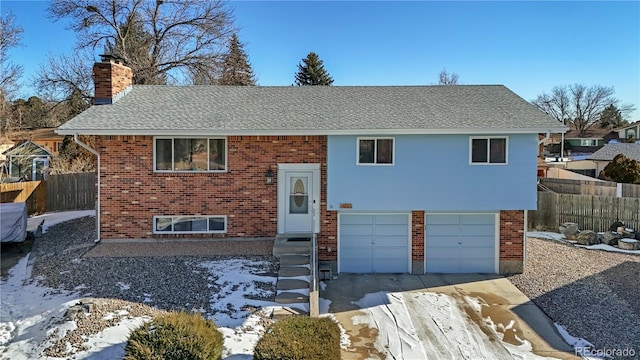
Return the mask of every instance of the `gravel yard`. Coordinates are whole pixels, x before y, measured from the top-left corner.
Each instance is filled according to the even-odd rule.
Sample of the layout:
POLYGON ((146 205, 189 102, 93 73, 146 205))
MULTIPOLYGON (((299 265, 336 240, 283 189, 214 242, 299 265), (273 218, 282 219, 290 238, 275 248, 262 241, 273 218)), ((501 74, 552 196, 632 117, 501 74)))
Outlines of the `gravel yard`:
POLYGON ((508 277, 510 281, 516 286, 556 322, 566 327, 571 335, 587 339, 598 349, 635 349, 636 358, 640 358, 640 256, 594 250, 588 250, 548 240, 529 238, 527 242, 527 258, 524 273, 508 277))
MULTIPOLYGON (((212 285, 215 281, 211 273, 198 264, 203 261, 244 258, 259 261, 266 265, 254 271, 275 276, 278 265, 277 259, 269 255, 244 255, 172 256, 158 256, 132 257, 133 253, 128 253, 126 257, 89 257, 83 256, 94 246, 95 232, 95 217, 84 217, 51 227, 46 233, 35 241, 32 252, 33 265, 32 276, 42 284, 53 288, 69 290, 80 290, 81 293, 100 298, 112 298, 141 303, 166 310, 188 308, 204 309, 206 316, 210 300, 220 289, 212 285)), ((255 254, 255 247, 250 240, 239 245, 234 243, 234 248, 247 254, 255 254)), ((272 281, 261 284, 264 288, 265 300, 272 301, 276 289, 272 281)))

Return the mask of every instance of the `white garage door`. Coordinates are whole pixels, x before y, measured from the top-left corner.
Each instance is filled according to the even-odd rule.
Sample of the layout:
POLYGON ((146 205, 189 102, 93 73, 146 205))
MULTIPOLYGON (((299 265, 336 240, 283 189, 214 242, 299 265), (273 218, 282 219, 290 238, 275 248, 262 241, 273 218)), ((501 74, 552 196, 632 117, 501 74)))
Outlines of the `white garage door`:
POLYGON ((340 214, 339 239, 340 243, 339 252, 339 271, 350 273, 405 273, 409 271, 409 219, 408 214, 370 215, 340 214))
POLYGON ((454 214, 440 215, 434 215, 426 214, 425 231, 426 241, 425 252, 426 272, 433 273, 495 273, 496 241, 495 214, 459 215, 454 214))

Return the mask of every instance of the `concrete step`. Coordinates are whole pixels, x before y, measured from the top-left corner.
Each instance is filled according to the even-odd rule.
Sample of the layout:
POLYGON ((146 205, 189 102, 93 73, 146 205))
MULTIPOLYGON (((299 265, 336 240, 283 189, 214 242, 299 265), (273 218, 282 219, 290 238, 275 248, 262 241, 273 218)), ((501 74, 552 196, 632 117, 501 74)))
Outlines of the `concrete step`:
POLYGON ((292 292, 282 292, 277 294, 275 298, 275 302, 281 304, 296 304, 294 303, 309 304, 309 296, 298 293, 292 292))
POLYGON ((276 236, 273 247, 273 255, 278 256, 288 254, 311 254, 311 238, 312 234, 280 234, 276 236))
POLYGON ((271 316, 272 319, 277 320, 290 316, 307 316, 308 312, 305 310, 300 309, 295 307, 283 307, 274 310, 271 316))
POLYGON ((310 276, 310 270, 308 267, 304 266, 281 266, 278 272, 278 278, 287 277, 289 277, 310 276))
POLYGON ((279 260, 281 268, 282 266, 286 267, 288 266, 303 265, 309 265, 311 261, 310 257, 307 255, 282 255, 279 260))
POLYGON ((276 285, 276 289, 279 290, 284 290, 305 289, 309 289, 310 285, 309 281, 307 281, 299 279, 281 279, 279 278, 276 285))
POLYGON ((294 242, 282 241, 280 242, 274 242, 273 251, 273 256, 278 256, 288 254, 305 254, 307 255, 311 253, 311 241, 300 242, 296 241, 294 242))
POLYGON ((311 247, 309 246, 302 246, 280 247, 275 247, 274 245, 273 250, 273 255, 279 257, 277 256, 288 255, 310 255, 311 253, 311 247))

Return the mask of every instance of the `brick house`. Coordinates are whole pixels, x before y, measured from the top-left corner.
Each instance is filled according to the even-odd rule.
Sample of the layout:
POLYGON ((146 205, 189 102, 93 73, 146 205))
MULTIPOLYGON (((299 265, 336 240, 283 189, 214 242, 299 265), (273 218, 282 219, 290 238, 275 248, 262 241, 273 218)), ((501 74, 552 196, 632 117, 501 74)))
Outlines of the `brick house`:
POLYGON ((331 262, 338 272, 398 272, 402 273, 453 272, 510 273, 522 271, 527 210, 536 209, 536 177, 538 134, 564 131, 564 127, 503 86, 325 86, 297 87, 178 86, 131 85, 131 70, 114 59, 105 59, 94 66, 96 104, 56 130, 63 135, 93 135, 99 163, 98 222, 101 242, 126 239, 200 239, 207 242, 217 238, 273 238, 278 234, 317 233, 319 260, 331 262))

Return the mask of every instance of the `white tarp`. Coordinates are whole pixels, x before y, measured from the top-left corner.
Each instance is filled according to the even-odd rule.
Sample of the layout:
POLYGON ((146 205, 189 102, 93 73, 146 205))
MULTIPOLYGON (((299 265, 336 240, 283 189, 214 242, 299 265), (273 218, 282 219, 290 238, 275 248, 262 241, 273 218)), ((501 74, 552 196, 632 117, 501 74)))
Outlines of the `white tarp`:
POLYGON ((26 240, 27 234, 27 210, 25 202, 20 202, 16 203, 0 203, 0 242, 22 242, 26 240))

